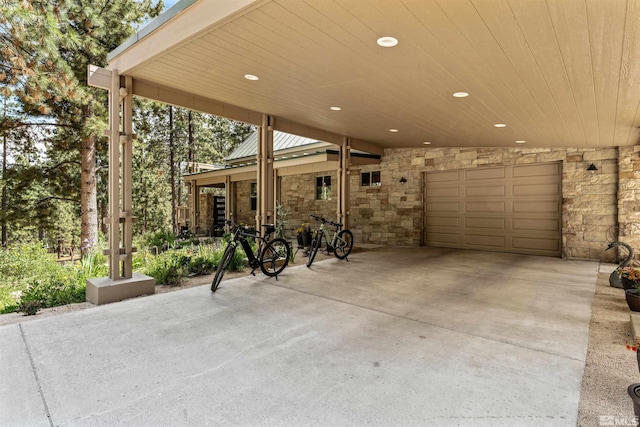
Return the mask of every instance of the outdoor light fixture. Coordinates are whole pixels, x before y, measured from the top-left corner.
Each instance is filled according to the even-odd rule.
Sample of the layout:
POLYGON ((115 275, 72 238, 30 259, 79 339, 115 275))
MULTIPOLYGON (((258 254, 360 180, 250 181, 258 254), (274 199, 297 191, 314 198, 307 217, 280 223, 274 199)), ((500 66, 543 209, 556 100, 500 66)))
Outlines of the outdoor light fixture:
POLYGON ((587 168, 587 171, 590 171, 591 173, 595 173, 598 169, 593 163, 587 168))
POLYGON ((407 179, 405 177, 401 177, 399 181, 399 182, 403 184, 407 182, 407 179))

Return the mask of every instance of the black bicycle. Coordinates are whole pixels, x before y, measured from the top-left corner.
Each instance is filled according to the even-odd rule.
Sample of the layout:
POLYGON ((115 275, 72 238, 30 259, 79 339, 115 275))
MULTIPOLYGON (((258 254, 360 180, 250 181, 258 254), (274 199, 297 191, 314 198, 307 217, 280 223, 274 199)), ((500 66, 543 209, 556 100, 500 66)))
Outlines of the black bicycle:
POLYGON ((339 259, 346 259, 348 262, 348 256, 351 252, 353 245, 353 235, 351 231, 346 229, 342 230, 343 224, 330 221, 318 216, 309 215, 314 219, 322 223, 319 228, 314 234, 312 241, 308 259, 306 264, 307 268, 311 266, 319 249, 324 238, 327 253, 334 253, 335 257, 339 259), (333 236, 329 239, 329 230, 326 229, 325 224, 335 227, 335 231, 333 232, 333 236))
POLYGON ((265 229, 264 236, 260 236, 259 233, 252 233, 247 231, 246 228, 236 225, 230 220, 226 220, 227 225, 231 226, 232 232, 231 238, 219 263, 211 286, 211 292, 216 291, 225 272, 229 266, 239 243, 247 256, 249 265, 252 269, 251 274, 255 275, 255 270, 259 268, 266 276, 277 277, 285 269, 288 264, 290 255, 290 245, 285 239, 281 238, 271 239, 271 235, 275 232, 275 228, 273 224, 264 224, 265 229), (247 238, 254 238, 258 243, 257 252, 253 253, 251 245, 247 238))

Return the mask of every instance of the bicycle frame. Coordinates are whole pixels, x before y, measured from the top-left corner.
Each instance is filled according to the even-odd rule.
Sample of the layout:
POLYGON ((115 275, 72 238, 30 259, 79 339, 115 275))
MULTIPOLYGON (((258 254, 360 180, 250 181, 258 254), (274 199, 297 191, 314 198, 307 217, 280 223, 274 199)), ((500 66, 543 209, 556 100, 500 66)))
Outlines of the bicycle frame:
POLYGON ((315 215, 310 216, 321 223, 316 232, 313 245, 309 253, 306 265, 310 268, 318 251, 322 244, 323 237, 326 244, 326 249, 327 253, 333 253, 336 258, 348 260, 348 256, 351 252, 353 245, 353 236, 350 230, 343 229, 343 224, 330 221, 315 215), (335 227, 332 237, 327 227, 327 225, 335 227))
POLYGON ((264 237, 259 235, 258 233, 254 234, 248 233, 244 231, 238 226, 232 235, 231 243, 233 244, 235 249, 237 250, 237 244, 239 241, 248 259, 249 265, 252 269, 251 274, 255 275, 255 270, 260 267, 260 263, 256 255, 259 255, 268 241, 269 240, 268 233, 264 237), (258 246, 255 255, 247 238, 250 237, 259 240, 258 246))
POLYGON ((325 223, 321 223, 321 224, 317 231, 320 239, 324 239, 326 245, 326 249, 328 253, 332 253, 335 247, 336 242, 338 234, 341 228, 337 227, 335 231, 334 231, 332 236, 330 236, 331 230, 326 230, 325 223), (331 237, 331 240, 328 238, 331 237))
POLYGON ((253 233, 247 233, 242 227, 234 226, 233 221, 227 219, 227 225, 232 226, 233 232, 216 270, 211 287, 212 292, 216 291, 221 281, 225 271, 228 267, 240 243, 246 255, 249 265, 252 269, 250 274, 255 275, 255 270, 259 268, 265 275, 278 278, 278 274, 280 274, 288 264, 290 253, 290 244, 284 238, 270 238, 275 231, 274 224, 265 224, 264 237, 257 232, 253 233), (259 241, 257 250, 255 254, 248 240, 249 236, 259 241))

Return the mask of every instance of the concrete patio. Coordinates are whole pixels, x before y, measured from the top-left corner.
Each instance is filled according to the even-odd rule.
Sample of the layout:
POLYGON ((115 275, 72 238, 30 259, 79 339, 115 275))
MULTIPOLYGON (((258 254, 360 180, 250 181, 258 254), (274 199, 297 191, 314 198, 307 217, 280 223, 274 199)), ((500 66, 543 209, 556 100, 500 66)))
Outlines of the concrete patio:
POLYGON ((521 425, 576 426, 591 309, 599 263, 517 255, 429 248, 385 248, 352 254, 349 262, 330 260, 315 263, 310 270, 303 265, 289 267, 278 280, 260 275, 224 281, 214 295, 207 286, 140 298, 0 328, 0 425, 57 426, 180 426, 184 425, 373 426, 449 425, 478 426, 521 425))

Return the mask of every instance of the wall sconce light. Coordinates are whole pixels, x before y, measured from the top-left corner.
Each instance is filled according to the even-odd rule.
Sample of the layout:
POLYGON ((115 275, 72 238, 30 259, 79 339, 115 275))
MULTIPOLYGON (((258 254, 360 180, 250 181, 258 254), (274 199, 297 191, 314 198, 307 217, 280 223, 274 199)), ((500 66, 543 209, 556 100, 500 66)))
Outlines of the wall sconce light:
POLYGON ((591 172, 592 174, 596 172, 599 169, 592 163, 587 169, 587 171, 591 172))
POLYGON ((405 177, 401 177, 399 181, 399 182, 403 184, 407 182, 407 179, 405 177))

